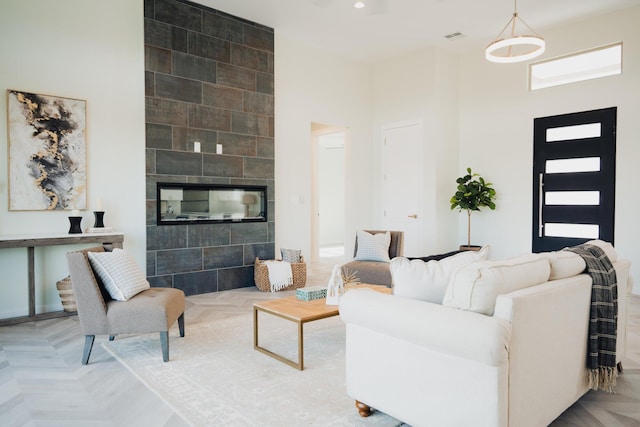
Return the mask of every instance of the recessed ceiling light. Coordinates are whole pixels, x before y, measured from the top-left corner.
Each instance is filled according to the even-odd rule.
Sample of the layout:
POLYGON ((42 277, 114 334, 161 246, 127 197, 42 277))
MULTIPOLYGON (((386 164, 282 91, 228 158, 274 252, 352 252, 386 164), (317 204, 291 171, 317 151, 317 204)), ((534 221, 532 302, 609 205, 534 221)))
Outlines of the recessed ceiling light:
POLYGON ((353 6, 353 7, 357 9, 361 9, 365 7, 365 3, 362 1, 356 1, 353 6))

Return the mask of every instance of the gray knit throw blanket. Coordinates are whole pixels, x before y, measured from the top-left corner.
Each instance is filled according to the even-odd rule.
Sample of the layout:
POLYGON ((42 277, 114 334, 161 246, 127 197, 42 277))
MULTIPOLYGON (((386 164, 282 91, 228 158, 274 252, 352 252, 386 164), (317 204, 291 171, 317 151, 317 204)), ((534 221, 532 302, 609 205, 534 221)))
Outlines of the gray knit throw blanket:
POLYGON ((584 244, 565 249, 580 255, 586 262, 586 272, 592 277, 592 285, 587 362, 587 366, 589 370, 589 387, 594 390, 603 390, 613 394, 618 372, 616 368, 616 343, 618 310, 617 301, 617 280, 615 270, 610 260, 601 248, 594 245, 584 244))

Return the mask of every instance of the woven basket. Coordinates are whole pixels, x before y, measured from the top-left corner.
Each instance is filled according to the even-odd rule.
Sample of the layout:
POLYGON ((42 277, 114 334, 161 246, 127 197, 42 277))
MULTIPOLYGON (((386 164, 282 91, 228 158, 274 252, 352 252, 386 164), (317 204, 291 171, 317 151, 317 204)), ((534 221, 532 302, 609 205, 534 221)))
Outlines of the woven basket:
MULTIPOLYGON (((271 288, 268 273, 268 267, 260 259, 256 257, 254 267, 254 278, 256 286, 258 289, 264 292, 270 292, 271 288)), ((280 290, 292 290, 304 287, 306 283, 306 265, 302 256, 299 263, 291 263, 292 274, 293 278, 293 284, 286 287, 280 290)))
POLYGON ((74 293, 72 287, 71 280, 69 276, 55 283, 62 303, 63 309, 66 312, 77 312, 77 307, 74 293))

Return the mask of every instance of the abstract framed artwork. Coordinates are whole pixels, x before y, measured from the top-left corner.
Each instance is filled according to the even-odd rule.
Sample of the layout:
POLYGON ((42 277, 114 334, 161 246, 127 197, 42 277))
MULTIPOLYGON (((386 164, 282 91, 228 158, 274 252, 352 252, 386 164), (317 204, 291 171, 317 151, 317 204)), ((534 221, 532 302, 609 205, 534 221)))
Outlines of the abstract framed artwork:
POLYGON ((85 125, 86 121, 86 101, 60 97, 8 90, 7 95, 9 150, 9 210, 47 210, 86 209, 86 190, 87 186, 85 125))

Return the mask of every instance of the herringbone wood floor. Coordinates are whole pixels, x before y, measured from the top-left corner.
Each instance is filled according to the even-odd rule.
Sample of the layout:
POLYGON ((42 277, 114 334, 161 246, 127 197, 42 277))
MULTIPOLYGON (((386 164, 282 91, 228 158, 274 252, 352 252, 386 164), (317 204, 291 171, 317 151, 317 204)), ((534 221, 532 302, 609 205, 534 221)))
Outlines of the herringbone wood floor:
MULTIPOLYGON (((97 337, 89 365, 80 365, 83 342, 77 316, 4 327, 0 327, 0 426, 182 426, 186 424, 158 397, 141 383, 103 349, 101 343, 107 337, 97 337)), ((552 426, 625 426, 640 426, 640 296, 632 296, 630 307, 628 352, 624 361, 625 371, 619 381, 616 396, 600 392, 589 392, 554 422, 552 426)), ((189 297, 187 301, 186 328, 198 322, 214 322, 217 318, 251 312, 252 303, 257 300, 283 297, 282 293, 272 294, 260 292, 253 288, 189 297)), ((326 284, 333 262, 310 265, 307 285, 326 284)))

